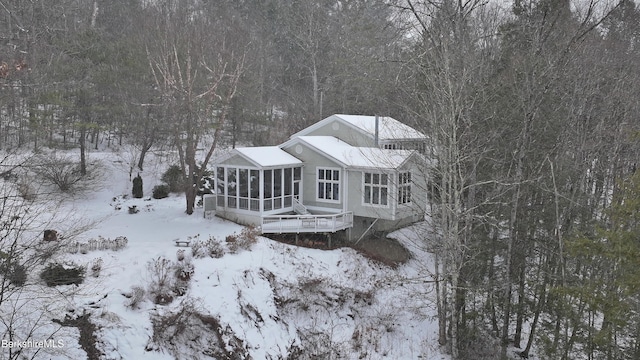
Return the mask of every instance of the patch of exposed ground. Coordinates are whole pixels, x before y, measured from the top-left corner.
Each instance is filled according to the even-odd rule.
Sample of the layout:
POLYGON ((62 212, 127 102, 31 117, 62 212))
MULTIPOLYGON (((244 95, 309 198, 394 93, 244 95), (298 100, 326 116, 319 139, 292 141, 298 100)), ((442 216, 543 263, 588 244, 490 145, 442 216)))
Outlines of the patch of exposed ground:
POLYGON ((410 254, 408 250, 401 245, 398 241, 381 236, 371 236, 363 239, 358 243, 350 246, 365 256, 381 262, 393 267, 397 266, 404 263, 410 259, 410 254))
POLYGON ((328 245, 327 236, 323 234, 300 234, 298 238, 298 243, 295 245, 295 234, 268 234, 270 239, 288 244, 320 249, 332 249, 344 247, 350 247, 367 257, 393 267, 397 266, 404 263, 410 259, 410 254, 408 250, 400 244, 397 240, 384 237, 384 235, 372 235, 364 238, 356 244, 340 239, 334 239, 330 248, 328 245))
POLYGON ((53 322, 57 323, 63 326, 72 327, 76 327, 79 329, 80 335, 79 343, 82 348, 87 354, 87 359, 92 360, 99 360, 104 355, 97 348, 97 341, 95 333, 96 331, 96 326, 89 320, 90 314, 86 313, 76 318, 72 318, 67 315, 64 321, 53 319, 53 322))

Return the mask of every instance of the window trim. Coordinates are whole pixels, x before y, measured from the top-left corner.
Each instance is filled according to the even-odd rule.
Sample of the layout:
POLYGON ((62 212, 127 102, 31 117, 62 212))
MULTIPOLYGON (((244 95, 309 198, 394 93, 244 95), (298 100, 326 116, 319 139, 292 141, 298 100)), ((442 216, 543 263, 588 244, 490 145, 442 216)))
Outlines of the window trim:
POLYGON ((321 202, 332 203, 337 204, 341 203, 341 199, 344 194, 342 194, 342 188, 341 184, 343 176, 342 168, 336 167, 332 167, 316 166, 315 187, 315 195, 316 201, 321 202), (319 189, 319 185, 321 181, 325 184, 327 183, 334 184, 338 184, 338 199, 329 199, 320 197, 319 189), (334 171, 338 171, 338 180, 334 180, 320 179, 320 171, 326 171, 328 170, 333 174, 334 171))
POLYGON ((413 192, 413 178, 411 170, 406 171, 398 172, 397 177, 398 175, 397 184, 397 198, 396 202, 398 206, 406 206, 412 204, 413 192), (408 180, 402 183, 402 178, 404 174, 408 174, 407 178, 408 180), (408 201, 401 202, 404 198, 408 198, 408 201))
MULTIPOLYGON (((362 171, 362 176, 361 185, 362 192, 361 201, 362 205, 367 207, 384 208, 389 208, 391 203, 390 199, 392 199, 390 195, 391 184, 392 176, 390 173, 381 171, 362 171), (379 189, 380 193, 382 192, 382 188, 386 188, 386 204, 375 204, 372 202, 365 202, 366 186, 379 189), (368 184, 365 181, 367 174, 370 174, 373 182, 373 175, 385 175, 387 179, 386 180, 386 185, 382 185, 382 180, 380 179, 378 184, 375 184, 372 182, 368 184)), ((373 200, 373 193, 370 193, 371 200, 373 200)))

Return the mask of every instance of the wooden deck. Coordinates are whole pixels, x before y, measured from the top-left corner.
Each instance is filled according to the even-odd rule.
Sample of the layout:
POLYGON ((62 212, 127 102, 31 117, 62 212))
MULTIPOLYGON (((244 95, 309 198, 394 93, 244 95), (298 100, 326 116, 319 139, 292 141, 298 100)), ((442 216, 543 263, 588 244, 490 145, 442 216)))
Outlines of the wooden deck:
POLYGON ((261 229, 262 233, 330 233, 353 227, 353 212, 346 212, 337 214, 321 215, 303 214, 305 215, 278 215, 266 216, 262 218, 262 222, 261 229))

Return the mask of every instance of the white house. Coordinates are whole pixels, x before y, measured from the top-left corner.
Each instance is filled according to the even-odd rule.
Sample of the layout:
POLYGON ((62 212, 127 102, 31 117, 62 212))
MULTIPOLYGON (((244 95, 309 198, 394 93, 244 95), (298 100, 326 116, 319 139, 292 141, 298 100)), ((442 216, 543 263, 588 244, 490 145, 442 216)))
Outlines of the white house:
POLYGON ((289 140, 278 146, 236 148, 226 155, 215 160, 215 194, 205 200, 205 212, 215 211, 216 215, 239 223, 259 226, 263 233, 344 233, 349 239, 356 239, 371 229, 379 231, 390 231, 423 218, 426 202, 427 162, 422 154, 426 146, 426 138, 424 134, 390 117, 350 115, 333 115, 291 136, 289 140))

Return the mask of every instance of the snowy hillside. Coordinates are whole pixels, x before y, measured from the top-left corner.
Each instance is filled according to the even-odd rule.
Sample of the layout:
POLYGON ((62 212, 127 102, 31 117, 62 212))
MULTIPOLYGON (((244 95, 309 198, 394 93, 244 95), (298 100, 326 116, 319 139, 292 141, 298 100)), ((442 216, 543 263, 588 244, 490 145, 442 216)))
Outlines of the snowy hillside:
MULTIPOLYGON (((217 218, 205 219, 200 207, 192 217, 184 214, 184 197, 175 194, 163 200, 150 199, 151 189, 158 182, 163 165, 151 166, 143 174, 145 194, 144 199, 132 199, 129 174, 121 159, 110 153, 93 153, 92 159, 100 158, 104 173, 99 189, 63 202, 58 214, 70 214, 58 229, 67 229, 75 224, 96 222, 90 229, 72 240, 52 261, 87 266, 83 284, 47 287, 42 284, 26 286, 20 301, 35 310, 28 312, 38 329, 30 334, 34 341, 50 339, 61 342, 61 347, 24 348, 24 353, 43 359, 80 359, 85 357, 111 359, 188 359, 211 358, 250 359, 449 359, 438 348, 434 293, 430 283, 431 257, 413 242, 411 230, 400 231, 395 235, 413 254, 413 259, 395 269, 366 258, 351 248, 324 250, 296 247, 262 237, 239 245, 227 241, 228 237, 242 239, 242 226, 217 218), (184 294, 177 295, 165 306, 152 302, 152 285, 164 281, 173 289, 182 287, 184 294), (174 239, 189 240, 192 246, 201 244, 204 256, 193 256, 190 248, 176 246, 174 239), (126 247, 117 250, 109 246, 118 238, 127 237, 126 247), (134 205, 139 212, 131 215, 128 209, 134 205), (215 258, 209 255, 210 248, 215 248, 215 258), (94 331, 95 343, 88 329, 94 331)), ((30 274, 30 279, 37 281, 37 274, 30 274)))

